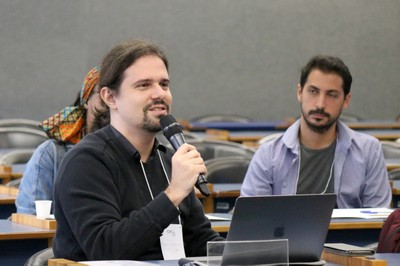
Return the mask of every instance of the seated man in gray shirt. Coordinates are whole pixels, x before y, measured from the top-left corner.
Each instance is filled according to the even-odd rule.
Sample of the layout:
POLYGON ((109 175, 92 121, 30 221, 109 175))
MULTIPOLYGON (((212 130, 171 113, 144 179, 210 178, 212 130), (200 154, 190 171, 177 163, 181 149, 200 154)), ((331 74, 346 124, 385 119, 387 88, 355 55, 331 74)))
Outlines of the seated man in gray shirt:
POLYGON ((278 138, 265 143, 258 149, 251 162, 245 177, 241 190, 241 196, 266 195, 295 194, 336 193, 337 197, 337 207, 343 208, 390 207, 392 196, 382 150, 380 143, 376 138, 353 130, 339 120, 341 112, 349 106, 351 95, 350 89, 352 81, 352 77, 348 68, 340 58, 329 56, 314 56, 301 71, 300 82, 297 87, 297 98, 300 104, 301 112, 301 117, 278 138))

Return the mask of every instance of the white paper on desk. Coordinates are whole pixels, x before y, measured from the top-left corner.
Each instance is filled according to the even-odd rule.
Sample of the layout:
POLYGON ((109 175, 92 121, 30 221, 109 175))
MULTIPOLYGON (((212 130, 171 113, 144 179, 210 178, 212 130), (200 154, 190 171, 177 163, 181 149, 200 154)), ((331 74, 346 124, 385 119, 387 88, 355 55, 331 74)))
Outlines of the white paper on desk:
POLYGON ((355 208, 351 209, 334 209, 332 214, 332 218, 359 218, 366 219, 387 218, 393 211, 392 209, 384 208, 355 208))
POLYGON ((225 217, 217 216, 215 215, 205 214, 207 218, 211 221, 229 221, 232 219, 225 217))
POLYGON ((152 263, 139 261, 129 260, 112 260, 108 261, 104 260, 105 261, 81 261, 80 263, 91 266, 142 266, 159 265, 152 263))

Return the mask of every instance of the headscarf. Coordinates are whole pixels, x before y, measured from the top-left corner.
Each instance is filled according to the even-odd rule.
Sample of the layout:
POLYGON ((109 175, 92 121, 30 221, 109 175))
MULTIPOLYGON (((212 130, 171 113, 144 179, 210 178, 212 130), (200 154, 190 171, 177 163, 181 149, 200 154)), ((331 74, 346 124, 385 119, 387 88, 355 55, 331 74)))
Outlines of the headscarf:
POLYGON ((79 142, 83 138, 84 134, 83 126, 84 127, 86 118, 85 115, 86 114, 84 106, 88 101, 92 91, 96 86, 98 82, 100 73, 99 67, 95 67, 89 71, 84 80, 82 86, 80 93, 80 104, 77 106, 69 106, 63 109, 62 110, 46 120, 43 121, 40 125, 49 137, 57 140, 63 142, 69 142, 75 144, 79 142))

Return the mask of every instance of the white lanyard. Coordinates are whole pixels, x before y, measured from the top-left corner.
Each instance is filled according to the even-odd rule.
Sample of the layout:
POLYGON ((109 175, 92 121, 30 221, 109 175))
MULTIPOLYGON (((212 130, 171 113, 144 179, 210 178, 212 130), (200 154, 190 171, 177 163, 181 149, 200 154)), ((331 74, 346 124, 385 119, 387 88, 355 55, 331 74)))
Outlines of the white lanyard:
MULTIPOLYGON (((145 169, 142 161, 140 160, 141 167, 143 172, 148 189, 149 192, 151 196, 152 200, 154 200, 154 196, 151 189, 145 169)), ((170 183, 167 173, 165 169, 164 163, 159 150, 157 150, 158 154, 162 167, 165 177, 168 183, 169 185, 170 183)), ((179 214, 178 219, 180 225, 181 223, 181 219, 179 214)), ((177 206, 178 210, 180 209, 177 206)))
MULTIPOLYGON (((179 224, 171 224, 166 228, 163 231, 160 237, 160 244, 162 253, 165 260, 175 260, 186 257, 184 247, 183 235, 180 215, 178 215, 179 224)), ((140 162, 147 186, 151 196, 152 200, 154 200, 154 196, 151 189, 146 172, 145 171, 144 165, 142 161, 140 162)), ((160 152, 157 150, 164 174, 167 180, 168 184, 170 184, 160 152)), ((180 209, 177 207, 178 211, 180 209)))

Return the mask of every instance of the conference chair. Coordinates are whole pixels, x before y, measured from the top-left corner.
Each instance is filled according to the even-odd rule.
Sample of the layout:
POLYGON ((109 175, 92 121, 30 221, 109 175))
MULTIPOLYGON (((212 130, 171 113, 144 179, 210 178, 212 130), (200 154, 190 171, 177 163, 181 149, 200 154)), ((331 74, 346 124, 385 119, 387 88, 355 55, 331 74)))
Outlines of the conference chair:
MULTIPOLYGON (((400 178, 400 169, 395 169, 388 171, 388 173, 389 179, 393 186, 394 181, 395 182, 399 182, 400 178)), ((400 195, 395 195, 398 193, 394 193, 392 196, 392 207, 395 208, 400 208, 400 195)))
POLYGON ((39 129, 28 128, 22 127, 0 127, 0 149, 26 148, 35 148, 47 139, 49 139, 45 132, 39 129))
MULTIPOLYGON (((165 146, 169 147, 170 149, 174 149, 168 140, 167 140, 162 131, 161 131, 156 134, 156 139, 157 139, 159 143, 163 144, 165 146)), ((190 131, 183 130, 182 132, 184 137, 187 142, 189 141, 196 140, 201 140, 200 137, 199 137, 193 133, 189 132, 190 131)))
POLYGON ((357 115, 349 113, 341 113, 340 116, 340 121, 345 122, 343 123, 358 122, 365 120, 363 118, 357 115))
POLYGON ((187 141, 192 140, 200 140, 201 138, 197 135, 196 134, 189 131, 183 130, 183 134, 184 136, 187 141))
POLYGON ((213 212, 222 213, 230 212, 233 208, 237 197, 239 193, 238 191, 247 171, 251 158, 244 156, 229 156, 225 157, 218 157, 204 161, 207 168, 207 173, 206 178, 209 184, 213 184, 213 191, 220 191, 214 200, 213 205, 213 212))
POLYGON ((380 141, 380 143, 381 143, 384 156, 385 159, 400 159, 400 143, 395 142, 391 141, 380 141))
POLYGON ((25 262, 24 266, 47 266, 48 264, 48 260, 51 259, 55 258, 54 255, 53 251, 51 247, 47 248, 37 252, 34 254, 25 262))
POLYGON ((250 157, 240 156, 229 156, 225 157, 220 157, 211 159, 204 161, 207 168, 207 174, 206 176, 208 183, 216 184, 231 183, 242 183, 247 170, 250 163, 251 159, 250 157))
POLYGON ((244 116, 231 114, 208 114, 210 115, 205 115, 193 118, 188 121, 191 123, 203 123, 222 122, 235 122, 246 123, 254 121, 250 118, 244 116))
POLYGON ((16 149, 10 150, 4 153, 0 154, 0 165, 8 165, 19 164, 23 164, 27 163, 33 154, 35 150, 34 148, 30 148, 28 149, 16 149))
POLYGON ((11 118, 9 119, 0 119, 0 127, 19 127, 30 128, 40 130, 39 124, 41 123, 40 121, 28 119, 15 118, 11 118))
POLYGON ((188 143, 195 146, 200 153, 204 161, 211 159, 220 157, 235 156, 239 156, 252 158, 255 152, 255 151, 241 144, 233 142, 220 140, 210 140, 204 139, 200 140, 192 139, 187 141, 188 143))
POLYGON ((388 172, 389 180, 400 180, 400 169, 394 169, 389 171, 388 172))

